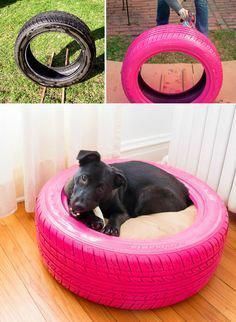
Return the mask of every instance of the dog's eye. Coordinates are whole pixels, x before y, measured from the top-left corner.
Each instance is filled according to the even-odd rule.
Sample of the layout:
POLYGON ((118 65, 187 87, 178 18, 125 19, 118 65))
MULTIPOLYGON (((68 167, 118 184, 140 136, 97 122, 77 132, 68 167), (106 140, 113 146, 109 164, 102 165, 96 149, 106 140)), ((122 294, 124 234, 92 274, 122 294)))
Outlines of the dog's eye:
POLYGON ((89 178, 85 175, 81 175, 80 180, 81 182, 85 184, 86 182, 87 184, 88 179, 89 178))

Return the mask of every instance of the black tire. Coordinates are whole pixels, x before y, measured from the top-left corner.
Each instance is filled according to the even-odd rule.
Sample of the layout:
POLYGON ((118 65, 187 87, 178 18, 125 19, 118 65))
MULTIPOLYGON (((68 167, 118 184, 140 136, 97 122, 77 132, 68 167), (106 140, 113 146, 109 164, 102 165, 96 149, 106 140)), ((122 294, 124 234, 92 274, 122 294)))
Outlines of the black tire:
POLYGON ((96 56, 96 52, 95 43, 91 36, 90 30, 84 22, 74 15, 60 11, 51 11, 47 12, 41 13, 30 19, 21 29, 15 43, 15 59, 18 66, 25 75, 33 81, 43 86, 50 87, 66 87, 82 81, 86 79, 92 68, 93 62, 96 56), (81 47, 81 53, 77 59, 72 63, 65 67, 48 67, 39 62, 33 55, 30 47, 30 43, 36 36, 50 31, 63 32, 72 37, 81 47))

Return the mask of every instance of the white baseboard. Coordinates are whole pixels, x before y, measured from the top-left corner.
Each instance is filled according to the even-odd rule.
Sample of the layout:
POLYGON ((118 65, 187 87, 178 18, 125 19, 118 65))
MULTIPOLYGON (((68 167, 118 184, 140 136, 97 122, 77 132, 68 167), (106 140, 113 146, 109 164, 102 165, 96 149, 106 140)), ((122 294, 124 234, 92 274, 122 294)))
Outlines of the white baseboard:
POLYGON ((168 153, 169 144, 171 136, 171 133, 163 133, 165 134, 161 134, 154 136, 149 136, 141 138, 123 141, 121 144, 121 157, 135 158, 140 159, 154 161, 161 161, 164 156, 168 153))

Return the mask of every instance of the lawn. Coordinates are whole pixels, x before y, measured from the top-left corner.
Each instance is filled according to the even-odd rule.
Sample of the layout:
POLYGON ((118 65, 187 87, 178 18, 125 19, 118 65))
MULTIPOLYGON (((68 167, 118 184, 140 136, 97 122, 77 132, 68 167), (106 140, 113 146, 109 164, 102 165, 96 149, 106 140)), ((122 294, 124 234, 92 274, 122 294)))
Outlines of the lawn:
MULTIPOLYGON (((217 48, 221 57, 222 61, 236 60, 236 30, 219 30, 215 31, 210 31, 210 38, 217 48)), ((123 61, 124 56, 127 49, 129 45, 133 39, 131 36, 109 36, 107 40, 107 59, 115 61, 123 61)), ((195 61, 187 56, 177 53, 169 53, 167 54, 161 54, 151 59, 148 63, 177 63, 182 62, 184 63, 193 62, 195 61)))
MULTIPOLYGON (((0 0, 0 66, 1 70, 0 75, 0 103, 38 103, 40 100, 40 94, 41 90, 40 86, 32 82, 23 75, 18 69, 14 60, 14 43, 19 31, 24 23, 33 16, 41 12, 52 10, 62 10, 74 14, 83 20, 89 27, 96 41, 97 56, 91 77, 86 81, 66 89, 66 103, 100 103, 104 102, 104 0, 42 0, 38 1, 32 0, 0 0)), ((57 33, 52 36, 45 35, 35 41, 32 45, 34 53, 44 62, 48 61, 52 51, 55 52, 55 56, 62 60, 63 56, 59 57, 68 43, 71 43, 71 38, 57 33)), ((61 103, 61 89, 47 89, 45 103, 61 103)), ((76 53, 73 53, 71 60, 75 59, 76 53)))

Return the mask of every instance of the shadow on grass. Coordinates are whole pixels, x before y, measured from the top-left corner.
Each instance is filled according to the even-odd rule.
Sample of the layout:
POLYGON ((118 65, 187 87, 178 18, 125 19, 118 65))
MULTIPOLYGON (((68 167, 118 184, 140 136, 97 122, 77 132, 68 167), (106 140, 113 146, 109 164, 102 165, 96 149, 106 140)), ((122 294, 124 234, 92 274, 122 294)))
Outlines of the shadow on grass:
POLYGON ((104 27, 101 27, 91 32, 92 39, 93 38, 96 42, 96 40, 103 39, 104 37, 104 27))
POLYGON ((101 74, 104 70, 104 61, 105 57, 104 54, 102 54, 97 57, 96 58, 94 62, 92 71, 90 73, 85 80, 91 79, 92 78, 96 76, 97 75, 101 74))
MULTIPOLYGON (((70 49, 69 50, 69 55, 72 56, 78 52, 78 56, 80 51, 80 47, 78 44, 75 40, 73 40, 56 55, 54 57, 53 61, 53 65, 54 67, 63 66, 65 62, 66 52, 66 48, 70 49)), ((90 73, 86 79, 87 80, 99 74, 101 74, 104 70, 104 61, 105 57, 103 53, 99 56, 95 58, 93 69, 91 73, 90 73)), ((104 38, 104 27, 101 27, 91 32, 92 37, 95 41, 104 38)))
POLYGON ((0 3, 0 8, 2 8, 6 6, 8 6, 18 1, 16 0, 1 0, 0 3))
POLYGON ((74 40, 72 41, 66 45, 66 47, 62 48, 59 53, 54 56, 53 61, 53 66, 56 67, 64 66, 65 62, 66 53, 66 49, 68 48, 69 52, 69 56, 71 57, 75 54, 76 54, 76 58, 73 58, 73 61, 70 61, 71 64, 75 59, 79 57, 80 51, 81 50, 79 44, 74 40))

